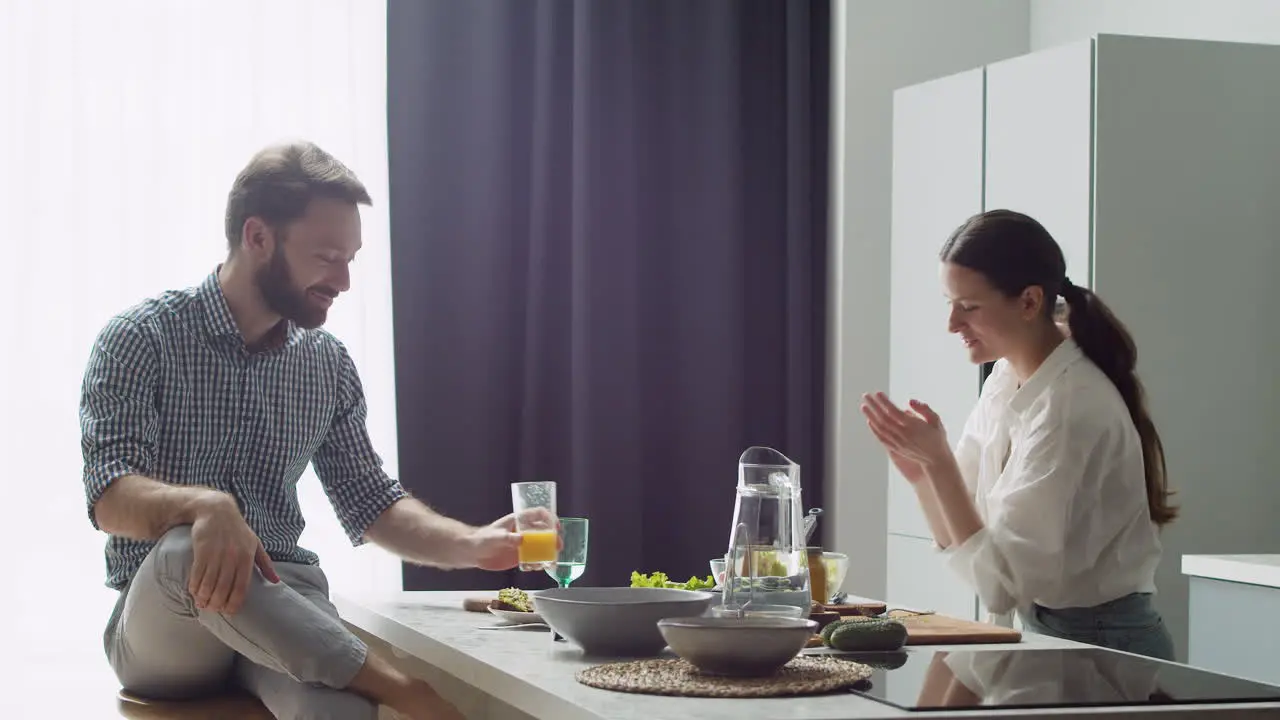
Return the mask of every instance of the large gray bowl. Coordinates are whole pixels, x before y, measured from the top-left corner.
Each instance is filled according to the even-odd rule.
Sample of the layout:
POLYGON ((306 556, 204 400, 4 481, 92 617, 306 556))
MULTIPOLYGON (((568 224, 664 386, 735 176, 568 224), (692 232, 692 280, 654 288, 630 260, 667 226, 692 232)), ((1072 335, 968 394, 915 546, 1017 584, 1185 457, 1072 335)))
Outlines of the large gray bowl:
POLYGON ((532 596, 535 609, 552 629, 578 645, 588 654, 606 656, 648 657, 660 654, 667 644, 657 624, 662 618, 696 616, 704 614, 716 596, 706 592, 661 588, 629 587, 548 588, 532 596))
POLYGON ((808 619, 785 617, 754 617, 738 618, 701 616, 681 618, 666 618, 659 622, 660 631, 674 652, 704 673, 740 677, 757 677, 771 675, 800 653, 814 633, 818 623, 808 619))

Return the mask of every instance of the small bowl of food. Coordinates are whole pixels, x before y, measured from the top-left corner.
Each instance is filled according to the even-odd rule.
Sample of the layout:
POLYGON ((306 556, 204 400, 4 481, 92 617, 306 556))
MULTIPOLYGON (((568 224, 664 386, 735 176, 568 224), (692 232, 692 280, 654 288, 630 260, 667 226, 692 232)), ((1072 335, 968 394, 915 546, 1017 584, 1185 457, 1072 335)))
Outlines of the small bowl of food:
POLYGON ((672 651, 703 673, 736 677, 760 677, 772 675, 799 654, 813 636, 818 623, 807 619, 774 616, 722 617, 689 617, 665 618, 658 622, 658 628, 672 651))

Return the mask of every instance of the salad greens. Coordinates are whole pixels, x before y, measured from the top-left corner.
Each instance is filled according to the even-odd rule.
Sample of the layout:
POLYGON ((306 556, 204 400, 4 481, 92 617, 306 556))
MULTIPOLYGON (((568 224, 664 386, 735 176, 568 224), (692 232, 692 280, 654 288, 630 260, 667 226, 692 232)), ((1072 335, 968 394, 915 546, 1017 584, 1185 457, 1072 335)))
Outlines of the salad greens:
POLYGON ((652 587, 691 590, 707 590, 712 589, 717 585, 714 579, 710 574, 704 579, 694 576, 684 583, 671 581, 665 573, 657 572, 648 575, 642 574, 634 570, 631 575, 631 587, 652 587))

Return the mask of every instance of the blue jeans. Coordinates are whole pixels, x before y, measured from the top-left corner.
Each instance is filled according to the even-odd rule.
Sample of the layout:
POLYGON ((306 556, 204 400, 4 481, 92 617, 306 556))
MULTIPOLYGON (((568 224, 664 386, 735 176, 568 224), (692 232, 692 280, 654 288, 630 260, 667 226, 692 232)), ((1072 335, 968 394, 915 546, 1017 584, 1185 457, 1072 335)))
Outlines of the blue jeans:
POLYGON ((1030 611, 1018 611, 1025 629, 1036 633, 1171 661, 1175 659, 1173 640, 1159 612, 1154 608, 1150 593, 1134 593, 1094 607, 1053 609, 1034 604, 1030 611))

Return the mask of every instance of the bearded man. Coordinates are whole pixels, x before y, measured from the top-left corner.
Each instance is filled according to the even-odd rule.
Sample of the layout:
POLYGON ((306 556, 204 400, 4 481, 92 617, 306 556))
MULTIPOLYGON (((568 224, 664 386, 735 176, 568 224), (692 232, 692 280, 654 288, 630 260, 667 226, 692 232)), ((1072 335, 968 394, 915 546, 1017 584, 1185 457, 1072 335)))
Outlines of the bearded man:
POLYGON ((229 256, 197 287, 163 293, 111 318, 94 342, 84 379, 80 409, 85 486, 90 522, 109 536, 106 546, 107 584, 121 593, 104 631, 106 654, 125 691, 151 699, 197 698, 235 682, 256 695, 280 718, 375 718, 382 703, 413 719, 462 717, 426 683, 407 676, 373 653, 343 625, 328 596, 328 585, 315 554, 296 545, 304 526, 295 485, 311 462, 352 544, 373 542, 412 562, 447 568, 507 569, 516 565, 519 539, 510 516, 478 528, 444 517, 409 495, 383 468, 366 431, 366 404, 356 367, 342 343, 321 328, 332 302, 350 287, 349 266, 362 245, 359 206, 372 203, 366 189, 349 169, 314 144, 303 142, 268 147, 255 155, 233 182, 225 213, 229 256))

